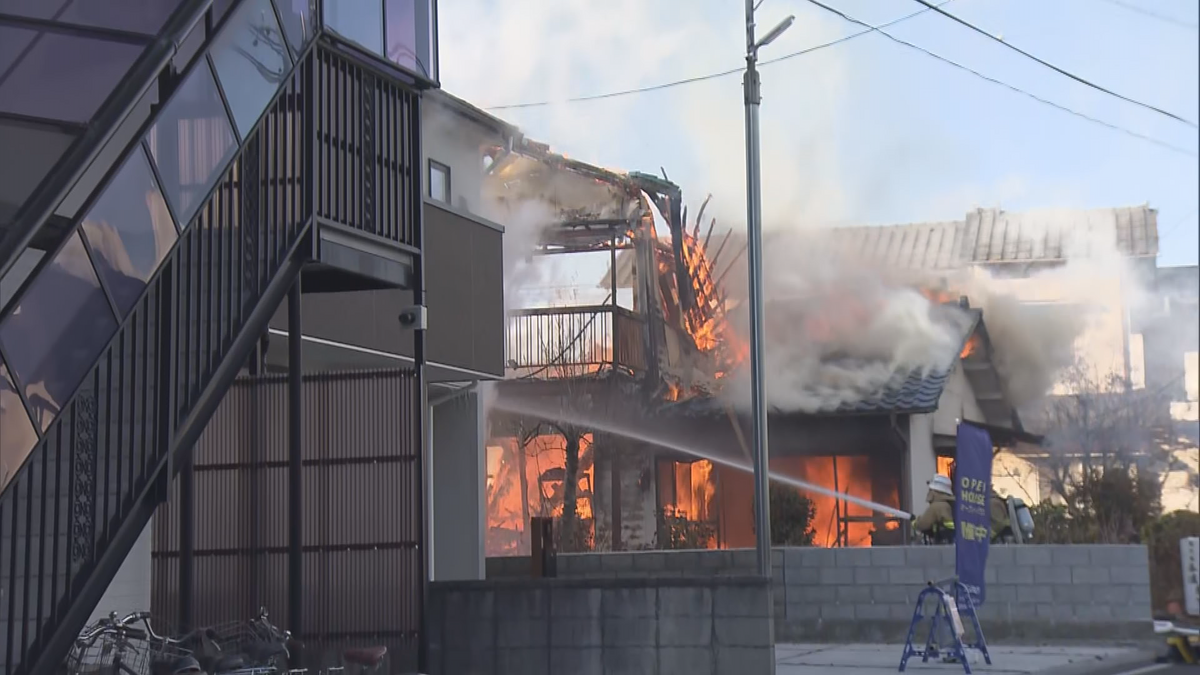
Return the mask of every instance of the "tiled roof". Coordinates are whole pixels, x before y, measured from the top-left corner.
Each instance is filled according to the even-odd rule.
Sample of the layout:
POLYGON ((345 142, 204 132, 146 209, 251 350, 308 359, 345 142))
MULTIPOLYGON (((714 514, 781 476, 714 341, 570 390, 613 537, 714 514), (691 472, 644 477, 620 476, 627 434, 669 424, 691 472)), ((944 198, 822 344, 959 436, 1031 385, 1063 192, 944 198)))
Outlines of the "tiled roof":
MULTIPOLYGON (((902 414, 930 412, 936 409, 949 375, 949 369, 937 372, 911 371, 905 375, 899 376, 882 390, 855 401, 844 402, 835 408, 811 411, 806 414, 823 415, 902 414)), ((666 406, 663 411, 692 416, 705 416, 725 414, 724 402, 710 398, 695 398, 666 406)))
POLYGON ((930 270, 954 269, 976 264, 1059 261, 1069 257, 1092 255, 1110 246, 1123 255, 1135 257, 1155 256, 1158 252, 1157 211, 1145 206, 1084 210, 1057 209, 1011 213, 996 209, 978 209, 967 214, 966 220, 901 225, 840 228, 832 231, 840 249, 895 267, 930 270))
MULTIPOLYGON (((936 409, 952 369, 957 359, 948 368, 933 370, 912 370, 898 374, 880 390, 863 396, 857 400, 847 401, 835 407, 807 412, 816 415, 903 414, 930 412, 936 409)), ((711 398, 694 398, 666 406, 665 411, 686 415, 705 416, 724 413, 724 403, 711 398)), ((981 324, 982 313, 976 309, 968 310, 969 322, 965 324, 961 343, 955 346, 956 354, 981 324)), ((841 360, 838 365, 853 366, 853 361, 841 360)))

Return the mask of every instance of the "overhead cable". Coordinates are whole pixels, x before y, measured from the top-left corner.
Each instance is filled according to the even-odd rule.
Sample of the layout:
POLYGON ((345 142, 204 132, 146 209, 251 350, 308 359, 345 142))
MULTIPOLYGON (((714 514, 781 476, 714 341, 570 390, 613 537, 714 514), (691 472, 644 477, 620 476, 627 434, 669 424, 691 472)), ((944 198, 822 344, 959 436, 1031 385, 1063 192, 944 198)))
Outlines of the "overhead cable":
POLYGON ((1200 128, 1197 123, 1165 110, 1121 94, 1083 78, 1030 53, 983 29, 931 3, 927 0, 913 0, 925 7, 942 15, 1035 62, 1085 86, 1132 104, 1165 116, 1194 128, 1200 128))
MULTIPOLYGON (((987 81, 1079 118, 1189 157, 1200 157, 1197 152, 1091 116, 981 73, 922 47, 895 37, 882 29, 932 10, 924 9, 877 26, 871 25, 815 0, 808 0, 820 8, 833 13, 850 22, 866 28, 861 31, 835 40, 771 59, 760 61, 759 66, 770 65, 842 43, 869 33, 876 32, 889 39, 987 81)), ((615 98, 661 90, 742 73, 745 69, 740 67, 729 70, 636 88, 572 98, 491 106, 484 109, 494 111, 545 107, 553 105, 584 102, 615 98)), ((954 0, 945 0, 939 7, 954 0)))
POLYGON ((867 27, 894 42, 908 47, 989 82, 1080 118, 1109 128, 1169 150, 1192 157, 1200 157, 1197 152, 1132 130, 1091 116, 1047 99, 992 77, 924 48, 896 37, 877 27, 872 26, 818 0, 807 1, 850 22, 867 27))
MULTIPOLYGON (((604 93, 557 100, 547 100, 532 102, 487 106, 484 110, 505 110, 544 107, 564 103, 575 103, 615 98, 667 89, 689 84, 740 74, 744 72, 744 66, 728 70, 641 87, 604 93)), ((774 58, 758 61, 760 67, 788 60, 848 41, 873 31, 868 29, 828 42, 820 44, 774 58)), ((932 10, 926 8, 879 25, 882 27, 888 27, 926 13, 932 10)), ((945 0, 936 7, 948 4, 954 0, 945 0)))
POLYGON ((1194 23, 1190 23, 1179 19, 1158 13, 1140 6, 1118 0, 1104 0, 1111 4, 1148 17, 1194 31, 1200 30, 1200 25, 1194 23))

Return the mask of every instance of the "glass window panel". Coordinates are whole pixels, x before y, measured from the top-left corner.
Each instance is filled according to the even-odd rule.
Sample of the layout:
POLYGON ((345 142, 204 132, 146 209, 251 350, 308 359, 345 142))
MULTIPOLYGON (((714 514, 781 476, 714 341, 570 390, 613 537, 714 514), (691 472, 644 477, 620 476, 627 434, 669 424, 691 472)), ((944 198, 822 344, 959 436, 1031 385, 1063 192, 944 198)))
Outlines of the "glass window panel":
POLYGON ((429 196, 433 199, 449 205, 450 199, 450 169, 446 166, 431 160, 429 161, 429 196))
POLYGON ((214 23, 219 22, 234 4, 235 0, 213 0, 211 7, 212 10, 214 23))
POLYGON ((325 21, 327 26, 345 38, 355 41, 370 51, 383 55, 382 0, 338 0, 334 2, 328 2, 324 4, 325 21))
POLYGON ((0 74, 6 72, 18 58, 28 47, 38 33, 36 31, 4 25, 0 25, 0 74))
POLYGON ((312 37, 314 28, 312 24, 313 18, 313 0, 275 0, 276 5, 283 23, 283 29, 293 49, 298 54, 312 37))
POLYGON ((222 31, 211 51, 215 68, 239 132, 243 138, 249 133, 281 84, 290 61, 270 0, 245 0, 222 31))
POLYGON ((46 125, 13 121, 0 120, 0 158, 20 158, 20 161, 0 161, 0 224, 11 223, 11 218, 75 139, 75 135, 46 125))
POLYGON ((17 291, 33 271, 45 255, 45 252, 32 248, 28 248, 23 251, 9 271, 0 279, 0 308, 4 308, 15 295, 17 291))
POLYGON ((74 24, 127 31, 151 35, 157 34, 167 19, 182 0, 0 0, 0 12, 40 19, 51 19, 74 24))
POLYGON ((210 35, 205 21, 201 21, 196 23, 178 46, 175 54, 172 58, 172 64, 177 72, 185 72, 192 61, 201 51, 210 35))
POLYGON ((425 76, 427 69, 426 59, 419 57, 417 34, 416 0, 386 0, 386 32, 387 58, 401 67, 425 76))
POLYGON ((203 199, 231 159, 237 147, 226 111, 217 91, 211 70, 202 62, 188 75, 166 105, 147 137, 163 188, 182 227, 186 227, 203 199))
POLYGON ((36 432, 21 401, 4 362, 0 360, 0 490, 5 487, 22 464, 38 440, 36 432))
POLYGON ((0 77, 0 110, 23 115, 75 122, 87 122, 120 81, 143 49, 141 46, 52 32, 36 32, 31 39, 27 30, 0 26, 0 45, 12 40, 26 42, 26 47, 14 56, 7 46, 0 58, 0 64, 7 58, 9 66, 0 77))
POLYGON ((145 288, 146 283, 170 250, 177 238, 176 228, 156 183, 146 156, 139 147, 118 172, 83 220, 84 231, 92 249, 96 268, 123 315, 128 313, 145 288))
POLYGON ((79 236, 71 237, 50 263, 45 266, 18 300, 13 312, 0 323, 0 339, 10 360, 9 366, 21 384, 37 423, 45 430, 77 386, 118 327, 79 236))
POLYGON ((111 140, 101 149, 95 161, 85 169, 83 174, 60 203, 55 212, 56 215, 69 220, 74 220, 83 207, 84 203, 96 190, 110 167, 116 164, 122 151, 132 143, 145 123, 149 121, 159 104, 159 92, 157 86, 150 86, 125 119, 113 133, 111 140))

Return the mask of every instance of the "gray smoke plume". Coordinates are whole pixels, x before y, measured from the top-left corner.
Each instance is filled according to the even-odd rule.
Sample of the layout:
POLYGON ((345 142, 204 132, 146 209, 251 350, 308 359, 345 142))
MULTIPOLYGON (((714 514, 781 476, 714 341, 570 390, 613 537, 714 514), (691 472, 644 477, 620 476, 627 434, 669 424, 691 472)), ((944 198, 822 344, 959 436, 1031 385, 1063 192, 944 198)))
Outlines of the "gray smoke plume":
MULTIPOLYGON (((934 304, 913 287, 899 282, 880 270, 840 250, 823 232, 771 235, 764 244, 764 299, 766 308, 765 353, 766 391, 770 407, 782 411, 818 412, 830 410, 878 392, 912 372, 945 371, 962 348, 969 316, 959 308, 934 304)), ((747 362, 732 378, 721 394, 737 408, 748 408, 750 386, 747 362)), ((740 279, 729 281, 729 292, 739 306, 732 314, 738 334, 749 335, 744 276, 740 279)))
MULTIPOLYGON (((943 371, 952 365, 966 338, 967 314, 941 303, 965 296, 973 308, 981 309, 1009 401, 1020 409, 1061 387, 1060 374, 1083 356, 1096 365, 1101 376, 1125 372, 1124 320, 1151 295, 1117 245, 1115 211, 1107 209, 1086 212, 1051 210, 1019 213, 1023 241, 1061 241, 1060 260, 1030 275, 1018 278, 970 265, 938 271, 889 266, 858 245, 854 237, 827 227, 768 233, 764 242, 764 289, 766 306, 765 359, 767 399, 772 407, 785 411, 819 412, 862 399, 915 372, 943 371), (918 291, 928 289, 933 300, 918 291)), ((746 268, 741 263, 727 275, 726 287, 738 308, 733 314, 739 334, 749 336, 746 307, 746 268)), ((724 396, 739 409, 750 406, 748 367, 744 364, 724 390, 724 396)))

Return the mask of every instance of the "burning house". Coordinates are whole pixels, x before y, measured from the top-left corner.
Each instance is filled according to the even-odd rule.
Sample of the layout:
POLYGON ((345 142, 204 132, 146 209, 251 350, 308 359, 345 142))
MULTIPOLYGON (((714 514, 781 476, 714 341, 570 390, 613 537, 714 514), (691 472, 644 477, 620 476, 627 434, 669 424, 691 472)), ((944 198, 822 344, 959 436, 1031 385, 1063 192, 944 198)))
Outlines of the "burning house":
MULTIPOLYGON (((748 443, 750 427, 743 391, 747 349, 741 241, 698 216, 688 219, 678 187, 656 177, 605 170, 553 154, 544 146, 525 140, 492 155, 486 187, 509 229, 529 232, 527 247, 506 273, 518 275, 548 258, 579 257, 565 266, 599 301, 541 293, 509 312, 506 380, 498 385, 490 414, 487 487, 489 556, 527 551, 526 524, 531 516, 556 516, 569 530, 564 548, 628 549, 682 546, 741 547, 754 542, 748 443)), ((781 485, 796 479, 908 512, 920 506, 928 478, 949 462, 959 419, 988 425, 1000 445, 1029 439, 1005 390, 982 312, 967 301, 897 280, 784 288, 769 300, 768 350, 785 360, 771 365, 773 380, 788 391, 768 396, 776 406, 770 417, 771 471, 781 485), (896 321, 924 327, 907 346, 888 327, 896 321)), ((867 510, 851 500, 810 496, 814 510, 811 537, 816 544, 853 546, 902 541, 904 530, 894 516, 867 510)))

